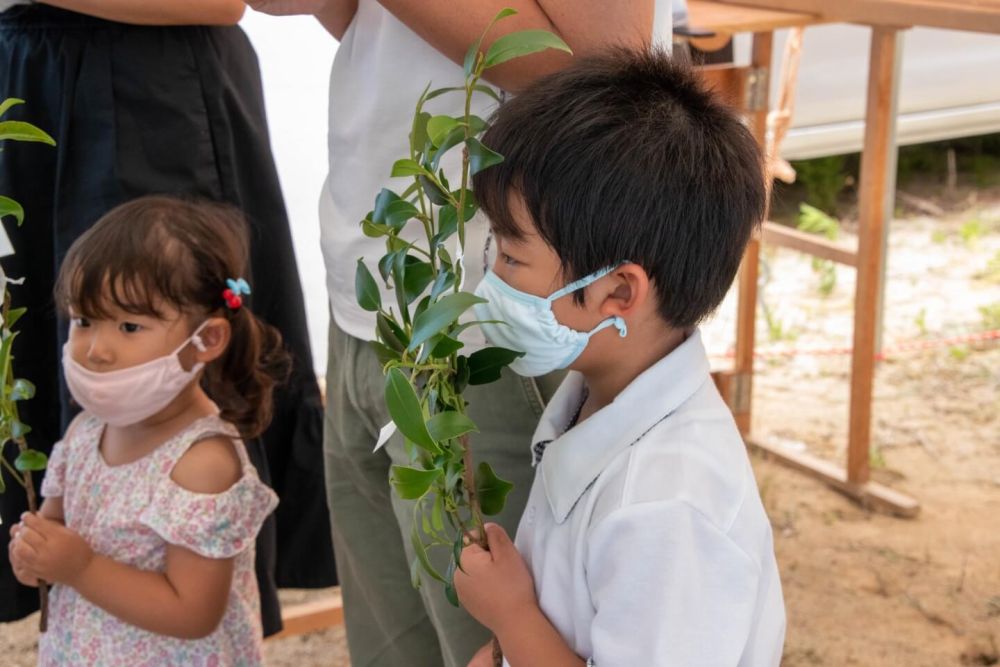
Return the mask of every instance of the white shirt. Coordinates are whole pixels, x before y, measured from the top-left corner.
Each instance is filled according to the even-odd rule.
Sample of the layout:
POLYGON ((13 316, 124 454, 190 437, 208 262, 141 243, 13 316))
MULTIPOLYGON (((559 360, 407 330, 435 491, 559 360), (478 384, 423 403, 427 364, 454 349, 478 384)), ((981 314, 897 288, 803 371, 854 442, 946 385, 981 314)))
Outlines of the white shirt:
MULTIPOLYGON (((408 155, 408 139, 416 102, 429 82, 432 88, 458 86, 464 82, 463 69, 435 49, 374 0, 359 0, 357 11, 338 48, 331 71, 328 142, 330 171, 320 198, 321 245, 326 268, 331 310, 337 325, 348 334, 368 341, 374 336, 375 315, 357 306, 354 285, 357 258, 364 257, 374 276, 378 260, 385 254, 384 240, 365 237, 359 223, 373 206, 376 195, 386 186, 400 194, 413 179, 389 177, 393 162, 408 155)), ((469 223, 466 236, 465 289, 472 291, 485 273, 480 256, 488 229, 481 216, 469 223)), ((453 93, 431 100, 424 109, 433 114, 460 115, 465 108, 462 93, 453 93)), ((668 46, 670 42, 670 0, 655 0, 654 31, 668 46)), ((441 161, 450 182, 457 185, 461 151, 457 147, 441 161)), ((487 120, 495 105, 492 98, 480 93, 474 96, 471 112, 487 120)), ((483 344, 482 333, 475 326, 463 334, 467 352, 483 344)), ((410 241, 424 238, 418 222, 412 222, 407 236, 410 241)), ((383 303, 396 302, 383 290, 383 303)))
MULTIPOLYGON (((399 194, 412 182, 412 178, 389 178, 394 161, 409 156, 409 135, 417 100, 429 83, 432 89, 464 85, 464 71, 393 16, 375 0, 360 0, 356 13, 337 50, 331 72, 329 116, 329 174, 320 199, 321 244, 327 273, 327 283, 332 313, 337 325, 350 335, 365 340, 374 338, 375 316, 357 306, 354 284, 357 258, 363 257, 382 290, 383 303, 395 305, 395 298, 385 291, 376 269, 378 261, 385 253, 385 238, 372 239, 363 234, 359 225, 382 188, 390 188, 399 194)), ((482 249, 488 229, 480 217, 467 225, 465 273, 466 289, 472 290, 483 275, 482 249)), ((464 111, 464 92, 440 95, 423 107, 431 114, 461 115, 464 111)), ((447 154, 440 163, 453 187, 458 186, 461 157, 460 146, 447 154)), ((473 98, 471 113, 487 119, 497 103, 490 97, 478 92, 473 98)), ((426 246, 423 228, 413 220, 402 236, 426 246)), ((483 341, 477 327, 467 332, 479 338, 462 337, 470 346, 483 341)))
POLYGON ((593 659, 597 667, 777 666, 780 662, 785 626, 783 599, 770 528, 743 443, 729 411, 714 386, 699 332, 695 332, 680 346, 632 382, 612 403, 563 434, 583 398, 584 382, 580 373, 570 373, 544 412, 533 442, 552 441, 545 448, 514 543, 531 569, 542 610, 578 655, 593 659))

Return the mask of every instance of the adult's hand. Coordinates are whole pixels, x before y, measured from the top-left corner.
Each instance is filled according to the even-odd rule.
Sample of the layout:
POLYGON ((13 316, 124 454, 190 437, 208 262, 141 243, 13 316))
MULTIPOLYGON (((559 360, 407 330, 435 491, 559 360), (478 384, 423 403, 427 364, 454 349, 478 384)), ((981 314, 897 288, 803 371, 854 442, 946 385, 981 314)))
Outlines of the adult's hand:
POLYGON ((249 7, 259 12, 276 16, 299 15, 312 15, 321 12, 330 0, 244 0, 249 7))

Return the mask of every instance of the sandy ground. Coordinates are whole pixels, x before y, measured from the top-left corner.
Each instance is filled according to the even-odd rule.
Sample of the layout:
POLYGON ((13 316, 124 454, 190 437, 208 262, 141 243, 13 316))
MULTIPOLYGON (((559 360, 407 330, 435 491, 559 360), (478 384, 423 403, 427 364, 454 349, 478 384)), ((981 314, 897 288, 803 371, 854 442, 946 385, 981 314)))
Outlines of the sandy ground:
MULTIPOLYGON (((789 618, 784 665, 807 665, 1000 665, 1000 342, 943 346, 929 351, 899 353, 880 364, 876 377, 872 459, 874 479, 919 499, 923 508, 917 519, 905 520, 870 513, 814 480, 755 456, 754 463, 764 501, 773 523, 789 618)), ((929 340, 1000 327, 1000 191, 979 191, 941 217, 910 216, 892 223, 884 338, 889 349, 901 341, 929 340)), ((755 435, 841 462, 845 457, 849 360, 847 356, 762 356, 754 388, 755 435)), ((850 346, 853 270, 838 269, 837 284, 830 296, 820 296, 810 260, 792 252, 768 250, 764 258, 771 275, 762 295, 774 315, 770 329, 761 317, 758 341, 763 352, 850 346)), ((321 633, 267 642, 269 665, 302 667, 349 665, 342 627, 321 633)), ((0 655, 5 666, 34 665, 35 617, 0 627, 0 655)), ((722 366, 731 343, 734 304, 730 299, 705 329, 706 340, 722 366)), ((283 598, 291 604, 323 594, 288 591, 283 598)))

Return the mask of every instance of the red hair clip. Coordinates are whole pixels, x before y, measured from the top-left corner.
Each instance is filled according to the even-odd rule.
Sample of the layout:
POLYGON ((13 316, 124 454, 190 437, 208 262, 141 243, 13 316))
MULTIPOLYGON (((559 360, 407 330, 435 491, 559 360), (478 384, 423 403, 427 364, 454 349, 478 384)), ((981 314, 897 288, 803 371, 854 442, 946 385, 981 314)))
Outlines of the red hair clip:
POLYGON ((242 306, 242 301, 241 294, 249 295, 251 291, 249 286, 245 279, 239 278, 237 279, 227 279, 227 289, 223 290, 222 295, 228 307, 234 311, 238 309, 242 306))

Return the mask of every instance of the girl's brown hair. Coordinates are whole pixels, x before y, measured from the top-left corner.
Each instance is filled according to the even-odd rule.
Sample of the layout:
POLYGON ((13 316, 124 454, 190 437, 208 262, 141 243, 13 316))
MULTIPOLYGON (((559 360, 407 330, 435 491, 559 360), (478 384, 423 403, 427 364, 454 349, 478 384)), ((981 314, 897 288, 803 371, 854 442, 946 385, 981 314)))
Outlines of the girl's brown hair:
POLYGON ((257 437, 271 421, 273 388, 288 378, 291 362, 278 330, 256 318, 246 303, 235 311, 226 306, 222 293, 228 279, 247 278, 249 245, 247 225, 241 213, 231 206, 201 201, 191 201, 165 196, 146 196, 116 207, 97 222, 73 244, 62 263, 55 289, 56 304, 65 315, 71 306, 77 315, 92 319, 107 318, 110 305, 130 313, 164 318, 162 308, 166 303, 191 318, 224 317, 231 323, 231 340, 222 357, 206 365, 201 386, 219 406, 223 418, 235 424, 244 438, 257 437))

